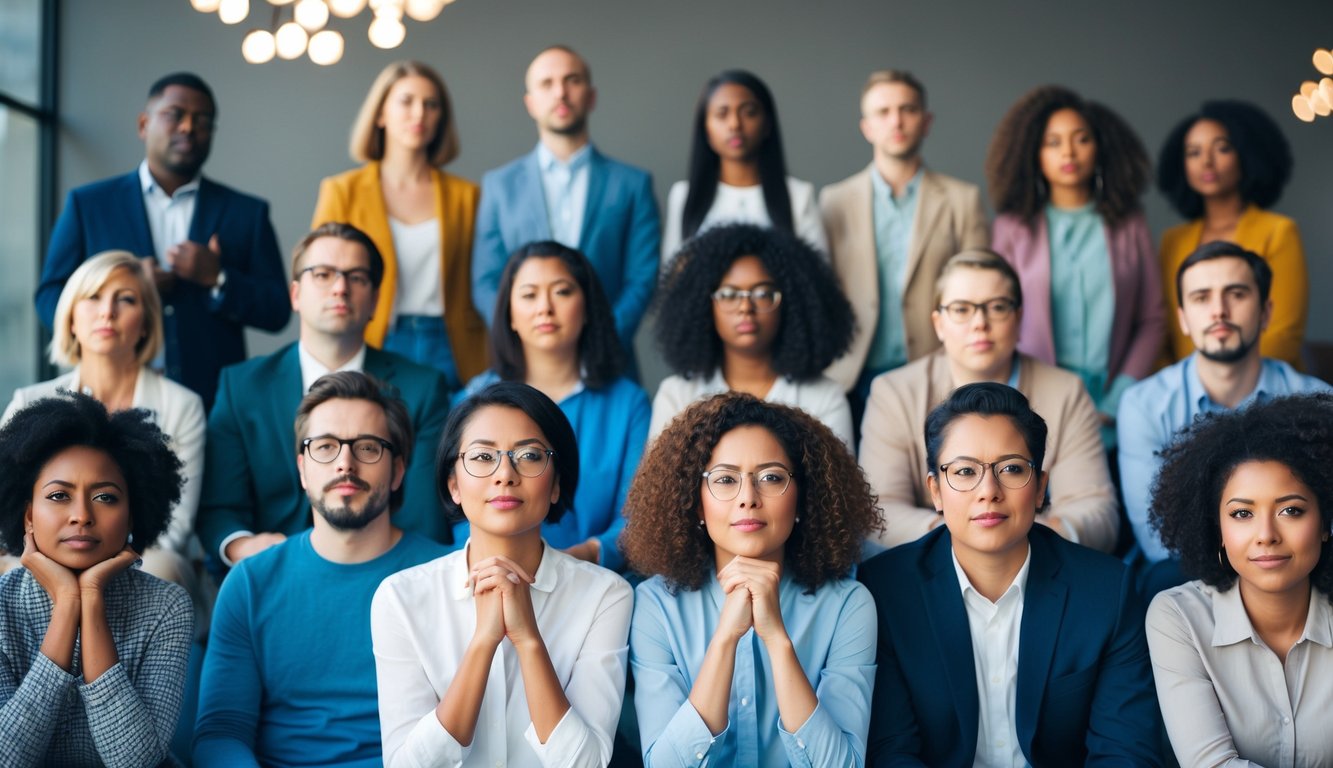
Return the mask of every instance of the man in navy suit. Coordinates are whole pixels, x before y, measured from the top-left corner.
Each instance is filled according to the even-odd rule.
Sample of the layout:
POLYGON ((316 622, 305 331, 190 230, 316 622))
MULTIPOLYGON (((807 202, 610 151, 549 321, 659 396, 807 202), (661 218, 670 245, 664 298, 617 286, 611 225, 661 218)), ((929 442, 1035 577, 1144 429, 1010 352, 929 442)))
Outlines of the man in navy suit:
POLYGON ((67 279, 83 261, 105 250, 123 249, 141 256, 162 297, 165 338, 163 354, 153 365, 199 394, 208 406, 212 402, 222 366, 246 359, 243 330, 246 325, 270 331, 282 330, 289 316, 277 243, 266 202, 203 178, 200 171, 210 152, 217 111, 213 93, 196 74, 176 73, 160 78, 150 89, 147 104, 138 118, 138 131, 147 153, 138 170, 71 190, 54 228, 35 298, 39 318, 50 329, 58 299, 67 279))
POLYGON ((510 254, 527 242, 552 239, 584 253, 593 266, 613 308, 617 332, 628 349, 649 302, 657 279, 660 220, 649 173, 601 155, 589 141, 587 119, 596 102, 588 65, 575 51, 563 46, 552 46, 539 53, 527 69, 524 103, 537 126, 540 140, 535 150, 484 176, 473 247, 473 302, 490 323, 493 319, 498 281, 510 254))
POLYGON ((434 475, 435 451, 448 411, 448 386, 440 373, 395 354, 371 348, 364 343, 364 330, 374 311, 384 268, 382 256, 367 235, 350 225, 330 221, 307 235, 294 250, 289 300, 300 321, 300 340, 270 355, 223 369, 216 403, 209 416, 203 488, 197 528, 206 553, 228 567, 312 526, 310 501, 301 483, 294 457, 302 452, 291 429, 302 397, 320 376, 335 371, 358 370, 375 377, 407 406, 415 438, 403 485, 404 503, 394 516, 396 526, 447 544, 453 540, 436 494, 434 475))
POLYGON ((914 542, 888 551, 862 565, 859 576, 875 598, 879 617, 877 670, 867 755, 869 765, 988 766, 1160 765, 1161 742, 1158 712, 1140 610, 1129 574, 1120 561, 1068 541, 1033 521, 1045 498, 1046 474, 1042 471, 1047 427, 1020 392, 1002 384, 982 383, 963 386, 929 415, 926 426, 927 484, 945 523, 914 542))

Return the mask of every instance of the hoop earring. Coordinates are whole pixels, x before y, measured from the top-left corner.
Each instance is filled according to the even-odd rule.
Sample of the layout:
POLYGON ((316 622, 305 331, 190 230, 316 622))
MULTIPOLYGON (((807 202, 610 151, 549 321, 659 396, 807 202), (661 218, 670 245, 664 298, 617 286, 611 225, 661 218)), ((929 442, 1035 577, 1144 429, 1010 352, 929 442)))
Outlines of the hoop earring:
POLYGON ((1049 196, 1047 183, 1044 177, 1038 171, 1035 184, 1037 197, 1039 202, 1045 202, 1049 196))
POLYGON ((1104 192, 1103 174, 1100 167, 1095 168, 1094 185, 1094 195, 1096 199, 1102 199, 1104 192))
POLYGON ((794 518, 794 523, 799 523, 801 522, 801 518, 798 516, 794 518))
POLYGON ((704 529, 706 527, 706 523, 704 519, 702 519, 702 518, 698 520, 698 526, 700 529, 704 529))
POLYGON ((1229 564, 1225 558, 1226 551, 1224 546, 1219 548, 1218 556, 1219 564, 1222 568, 1225 571, 1229 569, 1229 564))

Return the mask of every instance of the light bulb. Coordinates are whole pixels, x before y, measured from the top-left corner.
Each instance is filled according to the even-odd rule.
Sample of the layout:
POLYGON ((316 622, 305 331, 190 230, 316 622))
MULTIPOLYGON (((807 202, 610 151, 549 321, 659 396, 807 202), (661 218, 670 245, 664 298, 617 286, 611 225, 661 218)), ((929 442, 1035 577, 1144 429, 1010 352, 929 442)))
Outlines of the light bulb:
POLYGON ((402 43, 405 37, 405 28, 401 21, 395 18, 379 16, 369 26, 368 35, 370 42, 381 49, 393 49, 402 43))
POLYGON ((1333 78, 1327 77, 1321 79, 1319 86, 1319 90, 1322 94, 1325 100, 1331 105, 1333 105, 1333 78))
POLYGON ((329 18, 329 9, 322 0, 300 0, 293 9, 294 20, 309 32, 314 32, 324 28, 329 18))
POLYGON ((245 36, 242 45, 242 55, 245 61, 254 64, 261 64, 270 61, 275 56, 276 46, 274 36, 269 31, 262 29, 254 29, 245 36))
POLYGON ((1305 122, 1313 122, 1315 118, 1315 113, 1308 99, 1299 93, 1292 97, 1292 108, 1293 112, 1297 118, 1305 122))
POLYGON ((1299 91, 1300 94, 1307 99, 1309 99, 1318 86, 1314 81, 1306 81, 1301 84, 1299 91))
POLYGON ((1317 49, 1313 55, 1313 66, 1324 75, 1333 75, 1333 52, 1326 49, 1317 49))
POLYGON ((300 56, 305 52, 308 41, 308 35, 305 29, 295 22, 288 22, 281 25, 276 32, 276 52, 279 57, 290 61, 300 56))
POLYGON ((404 12, 403 3, 399 0, 370 0, 369 4, 376 18, 391 18, 397 20, 401 20, 404 12))
POLYGON ((267 0, 271 5, 278 6, 282 6, 287 5, 293 2, 293 0, 267 0))
POLYGON ((338 32, 331 30, 323 30, 313 35, 309 42, 308 55, 312 62, 322 66, 332 65, 340 60, 344 51, 344 39, 338 32))
POLYGON ((444 3, 440 0, 406 0, 404 7, 406 15, 419 22, 427 22, 436 18, 442 10, 444 3))
POLYGON ((225 24, 237 24, 245 20, 249 12, 249 0, 221 0, 218 9, 218 14, 221 21, 225 24))
POLYGON ((1325 98, 1322 90, 1316 89, 1308 99, 1315 114, 1319 116, 1328 116, 1333 113, 1333 109, 1325 98))
POLYGON ((366 0, 328 0, 328 5, 331 13, 341 18, 350 18, 355 16, 362 12, 366 6, 366 0))
POLYGON ((191 0, 192 7, 197 11, 204 13, 212 13, 218 10, 221 0, 191 0))

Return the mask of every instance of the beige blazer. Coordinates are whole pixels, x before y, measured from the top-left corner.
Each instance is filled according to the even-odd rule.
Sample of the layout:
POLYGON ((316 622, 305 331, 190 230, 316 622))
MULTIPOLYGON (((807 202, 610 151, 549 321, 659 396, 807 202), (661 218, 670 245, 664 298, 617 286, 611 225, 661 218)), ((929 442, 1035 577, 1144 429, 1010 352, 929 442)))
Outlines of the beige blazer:
MULTIPOLYGON (((872 384, 862 425, 859 461, 883 510, 886 529, 876 540, 888 548, 914 540, 926 533, 939 518, 926 487, 925 422, 929 411, 947 398, 954 388, 946 355, 942 350, 877 377, 872 384)), ((1018 388, 1048 425, 1048 437, 1043 469, 1049 474, 1050 509, 1038 517, 1039 521, 1053 514, 1086 546, 1108 552, 1114 548, 1119 528, 1117 504, 1101 439, 1097 413, 1078 376, 1020 354, 1018 388)))
MULTIPOLYGON (((988 246, 991 240, 978 186, 927 170, 923 174, 909 248, 901 317, 909 360, 916 360, 940 347, 930 320, 934 299, 935 281, 945 261, 962 250, 988 246)), ((850 391, 861 374, 880 316, 879 282, 873 210, 872 164, 861 172, 820 190, 820 208, 829 244, 831 261, 854 311, 857 327, 849 350, 824 372, 850 391)))

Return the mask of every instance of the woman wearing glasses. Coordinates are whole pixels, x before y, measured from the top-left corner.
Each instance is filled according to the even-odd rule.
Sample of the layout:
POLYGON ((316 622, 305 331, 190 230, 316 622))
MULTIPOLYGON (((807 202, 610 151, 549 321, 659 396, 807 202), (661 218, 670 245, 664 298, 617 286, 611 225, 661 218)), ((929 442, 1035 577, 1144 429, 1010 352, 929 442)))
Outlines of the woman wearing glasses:
POLYGON ((696 400, 727 391, 745 392, 758 398, 801 408, 829 427, 850 447, 852 440, 851 412, 841 385, 823 375, 823 370, 849 348, 853 327, 852 311, 830 267, 804 242, 790 234, 751 225, 737 224, 715 227, 693 239, 682 250, 661 288, 656 326, 658 344, 675 374, 662 382, 653 403, 650 437, 662 431, 677 413, 696 400))
POLYGON ((803 411, 732 392, 690 406, 651 446, 629 495, 623 547, 634 570, 653 577, 638 586, 631 635, 631 660, 644 761, 649 766, 717 765, 732 766, 863 766, 876 643, 874 607, 865 588, 848 578, 860 555, 862 539, 881 523, 863 476, 836 435, 803 411))
POLYGON ((1024 298, 1018 277, 1007 261, 990 250, 968 250, 949 258, 937 279, 932 323, 943 349, 873 380, 862 426, 860 461, 885 513, 886 529, 877 542, 887 548, 916 539, 945 521, 932 501, 921 467, 925 465, 926 447, 921 435, 929 412, 959 386, 985 381, 1010 385, 1034 402, 1048 425, 1050 437, 1044 468, 1049 476, 1051 506, 1035 518, 1066 538, 1106 552, 1115 546, 1119 524, 1116 499, 1099 433, 1099 419, 1081 380, 1075 375, 1017 352, 1024 298))
POLYGON ((485 388, 455 408, 446 425, 436 466, 441 500, 449 514, 467 516, 472 533, 466 547, 437 560, 396 574, 383 581, 372 602, 371 624, 378 683, 384 762, 387 767, 434 765, 490 766, 607 765, 623 696, 632 593, 627 583, 614 573, 561 552, 542 541, 542 524, 559 521, 580 486, 580 466, 574 433, 560 409, 540 392, 522 383, 502 382, 485 388))

